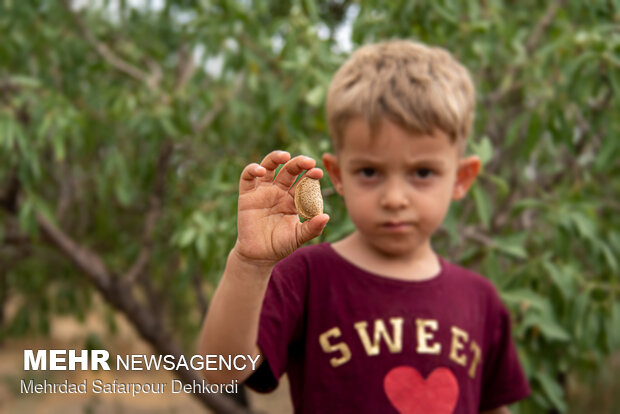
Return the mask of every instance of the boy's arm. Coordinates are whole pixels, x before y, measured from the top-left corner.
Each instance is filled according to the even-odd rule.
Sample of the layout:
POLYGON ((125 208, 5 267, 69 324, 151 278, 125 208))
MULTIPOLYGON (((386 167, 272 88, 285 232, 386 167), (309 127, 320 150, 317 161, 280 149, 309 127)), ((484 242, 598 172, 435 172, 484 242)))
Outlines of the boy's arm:
MULTIPOLYGON (((228 257, 226 267, 220 283, 210 303, 208 312, 203 324, 199 345, 199 353, 205 355, 211 354, 220 355, 250 355, 254 358, 261 353, 257 346, 258 328, 258 320, 264 295, 271 271, 272 266, 260 267, 253 266, 239 258, 233 247, 228 257)), ((233 379, 244 381, 252 372, 252 366, 248 364, 245 370, 224 372, 214 371, 205 371, 205 375, 212 382, 227 382, 233 379)), ((256 361, 256 368, 262 363, 262 357, 256 361)))
MULTIPOLYGON (((274 151, 265 157, 260 165, 250 164, 243 170, 239 186, 239 198, 237 223, 238 231, 237 242, 229 255, 222 279, 213 297, 203 325, 199 343, 200 354, 249 355, 253 358, 260 353, 257 343, 260 312, 272 269, 278 261, 287 256, 303 244, 321 233, 329 218, 325 213, 301 223, 298 218, 294 203, 294 183, 297 176, 306 169, 306 176, 319 179, 322 175, 322 171, 314 167, 315 161, 310 158, 301 156, 290 159, 288 152, 274 151), (275 177, 275 170, 281 164, 285 165, 275 177)), ((244 371, 206 371, 209 381, 223 382, 235 379, 243 381, 252 373, 252 366, 248 365, 244 371)), ((255 367, 261 363, 260 358, 255 367)))

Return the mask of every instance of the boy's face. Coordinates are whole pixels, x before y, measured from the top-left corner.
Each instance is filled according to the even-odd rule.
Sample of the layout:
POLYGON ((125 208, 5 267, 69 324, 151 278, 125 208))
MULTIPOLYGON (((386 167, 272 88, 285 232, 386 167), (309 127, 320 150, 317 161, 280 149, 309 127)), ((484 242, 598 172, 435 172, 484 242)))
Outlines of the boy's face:
POLYGON ((353 118, 345 127, 343 141, 337 156, 325 154, 322 160, 337 190, 344 198, 348 212, 360 236, 373 249, 387 256, 405 256, 413 254, 420 248, 428 249, 430 237, 441 224, 448 210, 451 200, 463 197, 479 171, 480 163, 476 157, 461 159, 458 145, 451 142, 448 136, 439 130, 432 135, 412 134, 387 119, 383 120, 376 134, 372 136, 367 122, 361 118, 353 118))

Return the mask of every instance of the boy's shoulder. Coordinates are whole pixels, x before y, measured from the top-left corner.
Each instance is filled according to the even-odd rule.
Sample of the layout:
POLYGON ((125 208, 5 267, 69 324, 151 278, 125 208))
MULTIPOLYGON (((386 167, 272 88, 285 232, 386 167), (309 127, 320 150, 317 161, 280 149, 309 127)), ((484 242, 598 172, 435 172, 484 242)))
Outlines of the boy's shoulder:
POLYGON ((446 277, 446 284, 450 285, 450 289, 459 293, 459 295, 471 301, 476 301, 485 303, 493 308, 503 308, 503 306, 498 289, 491 280, 475 271, 440 258, 442 263, 443 273, 446 277))
POLYGON ((486 277, 464 266, 453 263, 442 257, 440 257, 443 271, 453 276, 457 281, 461 281, 465 283, 469 283, 481 288, 488 289, 496 291, 494 284, 486 277))

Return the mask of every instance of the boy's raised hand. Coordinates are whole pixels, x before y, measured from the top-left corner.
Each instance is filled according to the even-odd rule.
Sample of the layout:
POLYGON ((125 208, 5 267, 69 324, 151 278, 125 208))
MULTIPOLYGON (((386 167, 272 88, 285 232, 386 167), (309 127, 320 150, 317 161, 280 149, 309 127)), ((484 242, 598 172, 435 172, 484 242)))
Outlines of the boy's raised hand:
POLYGON ((274 151, 267 155, 259 165, 255 163, 246 166, 241 175, 239 190, 238 215, 238 236, 234 251, 242 260, 259 265, 274 265, 278 261, 287 256, 303 244, 321 233, 329 219, 328 214, 322 214, 301 223, 298 217, 294 202, 295 181, 298 175, 307 169, 307 177, 318 179, 323 175, 321 170, 314 167, 316 162, 307 156, 298 156, 290 159, 290 154, 284 151, 274 151), (275 170, 280 164, 284 164, 276 177, 275 170))

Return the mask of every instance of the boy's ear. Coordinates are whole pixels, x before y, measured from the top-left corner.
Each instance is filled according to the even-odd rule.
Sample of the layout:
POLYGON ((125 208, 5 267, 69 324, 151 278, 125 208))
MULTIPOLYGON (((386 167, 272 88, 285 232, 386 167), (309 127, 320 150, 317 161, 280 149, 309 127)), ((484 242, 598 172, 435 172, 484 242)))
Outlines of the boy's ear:
POLYGON ((338 194, 343 195, 342 188, 342 180, 340 168, 337 157, 333 154, 329 153, 325 153, 322 157, 323 164, 338 194))
POLYGON ((460 159, 452 197, 455 200, 459 200, 464 197, 478 175, 481 168, 481 162, 479 157, 475 156, 471 156, 460 159))

